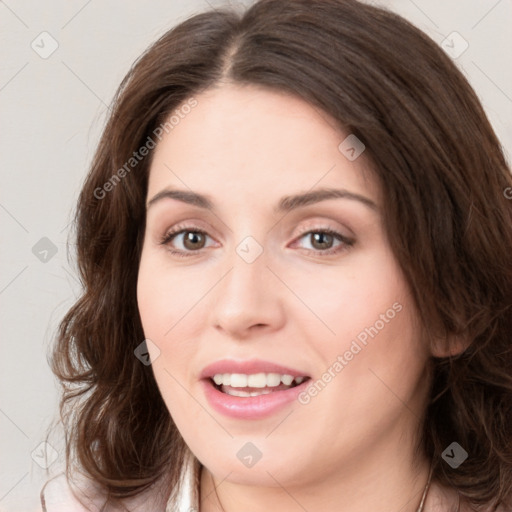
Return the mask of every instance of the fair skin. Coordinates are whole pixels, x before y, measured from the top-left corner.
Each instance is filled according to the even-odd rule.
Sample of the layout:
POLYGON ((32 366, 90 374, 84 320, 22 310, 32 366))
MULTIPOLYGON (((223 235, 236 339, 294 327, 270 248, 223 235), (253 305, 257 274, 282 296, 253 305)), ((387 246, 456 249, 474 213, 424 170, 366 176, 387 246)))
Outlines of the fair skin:
POLYGON ((382 214, 382 198, 364 153, 351 162, 337 148, 347 135, 336 129, 333 120, 299 98, 254 87, 226 84, 196 96, 198 104, 158 143, 150 166, 147 203, 163 190, 177 189, 209 196, 214 207, 212 211, 168 197, 153 201, 147 210, 146 229, 139 271, 137 297, 145 336, 155 344, 149 347, 154 375, 164 400, 187 445, 204 466, 201 475, 201 512, 282 511, 365 512, 369 510, 415 512, 428 477, 429 461, 414 450, 427 398, 430 377, 426 369, 429 351, 420 341, 418 318, 409 289, 385 235, 382 214), (297 369, 312 379, 305 386, 319 380, 331 368, 331 380, 306 405, 295 400, 262 419, 231 418, 213 408, 206 397, 199 373, 208 365, 225 358, 240 361, 259 359, 297 369), (328 199, 282 213, 273 211, 282 197, 323 188, 343 189, 353 196, 328 199), (337 372, 332 369, 362 331, 376 325, 378 333, 337 372), (237 246, 250 235, 264 251, 250 264, 237 253, 237 246), (263 455, 251 468, 242 464, 236 454, 250 441, 263 455), (320 247, 312 235, 329 227, 344 237, 325 239, 320 247), (162 238, 179 225, 179 234, 162 245, 162 238), (395 304, 393 319, 376 323, 395 304))

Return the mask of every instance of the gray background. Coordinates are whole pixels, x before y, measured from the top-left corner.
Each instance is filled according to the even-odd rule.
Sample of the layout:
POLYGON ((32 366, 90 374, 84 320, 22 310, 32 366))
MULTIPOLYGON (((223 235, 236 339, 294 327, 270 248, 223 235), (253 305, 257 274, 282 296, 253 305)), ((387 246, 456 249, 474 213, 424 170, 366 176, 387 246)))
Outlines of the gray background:
MULTIPOLYGON (((169 28, 194 13, 226 2, 209 0, 156 0, 141 2, 87 0, 30 2, 26 0, 0 0, 1 49, 0 80, 0 150, 1 160, 0 218, 2 238, 0 287, 2 342, 0 402, 0 511, 39 511, 39 489, 48 476, 40 455, 45 432, 57 411, 58 388, 47 362, 47 354, 59 321, 78 296, 79 290, 72 258, 68 259, 69 224, 81 184, 95 149, 110 101, 117 86, 132 63, 148 45, 169 28), (51 49, 51 39, 39 35, 46 30, 58 43, 58 49, 49 56, 43 54, 51 49)), ((381 0, 372 3, 384 5, 405 16, 439 43, 456 30, 460 35, 447 40, 452 52, 459 53, 467 40, 468 48, 455 59, 477 92, 508 155, 512 149, 512 70, 509 59, 512 42, 512 0, 381 0)), ((49 475, 61 472, 64 455, 61 432, 56 427, 51 438, 49 475)))

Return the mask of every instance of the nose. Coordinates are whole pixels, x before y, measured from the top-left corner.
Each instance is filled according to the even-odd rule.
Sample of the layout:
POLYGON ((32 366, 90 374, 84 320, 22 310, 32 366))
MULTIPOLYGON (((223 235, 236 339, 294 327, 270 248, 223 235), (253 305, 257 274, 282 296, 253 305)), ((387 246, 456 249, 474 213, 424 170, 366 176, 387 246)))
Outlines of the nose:
POLYGON ((229 268, 215 288, 212 298, 211 321, 215 329, 221 331, 235 339, 243 340, 248 338, 256 332, 260 334, 264 331, 271 332, 280 328, 284 323, 284 308, 283 301, 284 287, 274 274, 267 266, 268 260, 265 250, 253 262, 234 250, 228 261, 229 268))

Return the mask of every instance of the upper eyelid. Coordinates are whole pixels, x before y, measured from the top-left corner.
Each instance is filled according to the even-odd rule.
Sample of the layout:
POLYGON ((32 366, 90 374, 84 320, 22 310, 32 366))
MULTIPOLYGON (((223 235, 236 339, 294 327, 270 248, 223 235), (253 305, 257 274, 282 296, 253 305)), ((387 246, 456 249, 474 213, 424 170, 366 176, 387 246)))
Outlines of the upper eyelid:
MULTIPOLYGON (((288 222, 297 225, 302 224, 305 219, 308 224, 313 223, 334 223, 334 226, 321 226, 322 228, 329 227, 334 230, 345 234, 346 238, 356 238, 355 232, 351 225, 356 224, 355 227, 364 220, 359 213, 351 210, 345 211, 344 209, 331 211, 329 208, 323 211, 324 204, 321 202, 306 205, 295 211, 292 211, 288 218, 288 222), (341 217, 336 220, 337 216, 341 217)), ((215 214, 216 221, 205 215, 200 211, 196 217, 197 212, 186 210, 178 215, 185 220, 174 223, 174 225, 188 222, 199 223, 199 229, 207 231, 209 235, 212 231, 218 241, 223 238, 218 229, 218 227, 223 231, 224 228, 232 234, 234 230, 215 214), (218 222, 223 225, 215 227, 218 222), (214 226, 212 229, 212 219, 214 226)), ((159 223, 158 217, 167 217, 167 210, 160 212, 157 217, 151 214, 151 219, 150 224, 159 223)), ((273 223, 268 232, 278 226, 283 217, 277 220, 279 221, 273 223)), ((358 203, 358 201, 341 201, 345 202, 358 203)), ((372 209, 373 213, 377 213, 378 209, 372 209)), ((285 229, 289 234, 289 228, 285 229)))
MULTIPOLYGON (((304 223, 304 219, 292 220, 294 224, 303 225, 300 229, 301 233, 306 232, 311 229, 331 229, 337 231, 348 231, 347 237, 354 236, 353 230, 345 221, 341 220, 325 219, 330 215, 321 214, 317 214, 314 219, 308 218, 304 223)), ((219 231, 215 228, 211 229, 211 223, 207 221, 206 222, 199 218, 175 222, 172 227, 165 230, 166 233, 174 230, 179 231, 182 229, 186 229, 191 231, 195 230, 206 231, 209 235, 211 231, 215 232, 219 231)), ((227 229, 232 233, 232 231, 228 225, 227 229)), ((273 229, 276 224, 275 222, 271 229, 273 229)))
MULTIPOLYGON (((164 232, 164 236, 168 234, 172 233, 176 235, 184 231, 192 231, 205 232, 208 236, 212 236, 209 229, 198 225, 183 225, 180 222, 172 228, 166 229, 164 232)), ((338 232, 343 230, 327 223, 322 225, 310 225, 300 228, 300 232, 295 235, 295 237, 300 236, 307 233, 311 231, 332 230, 338 232)), ((347 235, 348 239, 351 235, 347 235)), ((344 228, 350 231, 348 228, 344 228)))

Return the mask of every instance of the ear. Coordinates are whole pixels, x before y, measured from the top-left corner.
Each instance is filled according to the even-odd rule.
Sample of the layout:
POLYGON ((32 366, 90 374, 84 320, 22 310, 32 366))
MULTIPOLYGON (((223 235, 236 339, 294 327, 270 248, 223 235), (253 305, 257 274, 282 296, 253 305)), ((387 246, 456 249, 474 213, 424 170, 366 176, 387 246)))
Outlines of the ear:
POLYGON ((446 335, 448 336, 434 338, 431 342, 431 355, 437 358, 444 358, 458 356, 467 349, 471 342, 464 335, 446 335))

